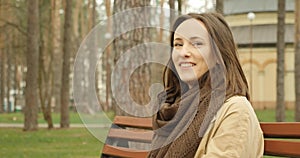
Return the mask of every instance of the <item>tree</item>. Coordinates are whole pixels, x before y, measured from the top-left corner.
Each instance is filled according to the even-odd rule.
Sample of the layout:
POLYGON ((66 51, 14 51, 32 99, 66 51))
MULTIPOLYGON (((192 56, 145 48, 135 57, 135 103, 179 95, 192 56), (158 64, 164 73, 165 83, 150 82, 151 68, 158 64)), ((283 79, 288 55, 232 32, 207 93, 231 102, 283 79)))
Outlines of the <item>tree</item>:
POLYGON ((295 94, 296 98, 295 105, 295 121, 300 122, 300 1, 298 0, 296 0, 295 3, 295 45, 294 43, 295 47, 295 94))
POLYGON ((221 14, 225 14, 224 13, 223 9, 224 11, 224 5, 223 1, 225 0, 216 0, 216 11, 221 14))
POLYGON ((177 2, 178 6, 178 11, 180 15, 182 11, 182 0, 178 0, 178 4, 177 2))
MULTIPOLYGON (((106 60, 105 61, 106 79, 106 91, 105 103, 100 105, 103 107, 101 108, 105 111, 109 111, 108 110, 110 106, 110 100, 112 95, 111 94, 111 66, 110 61, 111 45, 108 45, 106 50, 105 53, 106 60)), ((108 26, 111 26, 111 4, 110 0, 105 0, 105 3, 106 15, 108 18, 107 20, 108 26)), ((112 33, 111 27, 107 27, 107 31, 108 35, 111 35, 112 33)))
POLYGON ((39 90, 40 105, 43 115, 44 119, 47 123, 49 129, 53 128, 53 125, 51 113, 52 109, 51 104, 51 94, 53 87, 53 74, 51 70, 51 66, 53 62, 53 58, 51 54, 52 52, 52 41, 51 32, 53 32, 52 28, 51 30, 51 25, 42 25, 46 22, 52 23, 51 22, 51 2, 49 1, 41 1, 40 6, 39 4, 40 10, 40 44, 39 65, 39 76, 38 80, 39 90))
POLYGON ((7 112, 9 112, 10 113, 12 109, 11 108, 10 96, 11 86, 11 76, 12 72, 11 74, 12 60, 12 42, 8 42, 8 41, 12 41, 12 39, 11 35, 7 35, 6 45, 7 45, 6 49, 6 53, 5 51, 7 58, 7 64, 6 81, 6 98, 7 112))
MULTIPOLYGON (((4 50, 3 46, 4 48, 3 42, 4 44, 4 37, 2 31, 0 34, 0 70, 1 74, 0 87, 0 113, 4 112, 4 105, 5 89, 5 55, 4 50)), ((2 5, 2 0, 0 0, 0 18, 2 19, 3 6, 2 5)), ((2 28, 4 24, 1 23, 0 26, 2 28)))
POLYGON ((55 111, 57 111, 58 112, 61 106, 61 102, 60 93, 61 88, 62 68, 62 62, 61 35, 61 25, 60 14, 59 12, 61 8, 61 0, 51 0, 51 28, 52 32, 49 40, 52 40, 51 44, 53 60, 52 68, 53 80, 53 86, 52 91, 51 93, 54 99, 55 111))
POLYGON ((276 101, 277 99, 276 106, 276 121, 281 122, 285 120, 285 111, 284 92, 284 59, 285 43, 284 39, 285 29, 285 0, 278 0, 278 15, 277 34, 277 79, 276 84, 277 90, 276 101))
POLYGON ((175 16, 174 12, 175 13, 174 9, 175 11, 175 0, 169 0, 170 14, 170 22, 171 26, 170 24, 171 27, 174 20, 175 16))
MULTIPOLYGON (((112 88, 116 93, 115 97, 119 97, 123 102, 119 104, 126 104, 127 108, 131 109, 132 113, 135 109, 129 105, 133 105, 130 99, 141 105, 144 105, 149 102, 148 92, 150 85, 150 79, 151 73, 149 65, 142 65, 137 69, 130 75, 130 83, 125 83, 125 81, 122 74, 126 74, 130 73, 130 69, 133 63, 138 63, 147 57, 147 49, 140 48, 137 53, 130 49, 136 46, 144 43, 150 40, 150 36, 149 29, 145 28, 135 28, 134 30, 127 32, 123 32, 122 36, 115 38, 113 42, 113 50, 114 64, 116 64, 120 58, 123 52, 130 50, 130 52, 135 54, 134 58, 131 58, 123 64, 122 68, 117 76, 117 80, 120 82, 113 82, 112 88), (127 91, 129 87, 130 97, 132 98, 128 98, 127 91)), ((114 19, 114 32, 117 32, 121 30, 124 30, 123 26, 137 26, 141 23, 149 22, 149 13, 145 13, 141 10, 131 10, 130 13, 132 15, 126 17, 121 20, 114 19)), ((138 7, 142 7, 150 5, 150 0, 115 0, 114 3, 113 10, 114 14, 123 11, 127 9, 138 7)), ((116 113, 121 115, 126 113, 117 108, 116 113)), ((113 103, 114 107, 118 107, 117 103, 113 103)))
POLYGON ((24 126, 24 130, 27 131, 33 130, 37 130, 38 126, 37 117, 38 119, 38 94, 37 92, 38 88, 36 83, 38 82, 38 74, 39 44, 39 6, 38 4, 39 0, 28 0, 28 20, 27 33, 28 31, 27 40, 27 71, 26 78, 25 97, 25 101, 26 103, 24 111, 25 119, 24 126))
POLYGON ((63 69, 62 78, 61 97, 61 115, 60 126, 61 128, 65 128, 69 127, 70 122, 69 121, 69 110, 70 94, 69 89, 70 91, 70 80, 69 76, 70 72, 70 57, 72 49, 72 43, 71 39, 72 33, 72 0, 66 0, 65 14, 64 33, 64 37, 63 44, 64 42, 63 51, 63 69))

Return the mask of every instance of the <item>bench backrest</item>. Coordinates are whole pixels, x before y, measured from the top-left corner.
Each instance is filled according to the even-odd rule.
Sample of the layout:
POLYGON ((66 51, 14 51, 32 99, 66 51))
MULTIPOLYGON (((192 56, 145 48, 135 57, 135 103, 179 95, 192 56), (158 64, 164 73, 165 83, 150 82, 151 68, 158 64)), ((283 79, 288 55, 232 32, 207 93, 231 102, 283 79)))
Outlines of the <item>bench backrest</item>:
POLYGON ((262 122, 260 124, 263 131, 265 140, 264 141, 264 155, 279 156, 296 157, 300 157, 300 122, 274 122, 270 123, 262 122))
POLYGON ((152 119, 150 118, 141 118, 125 116, 116 116, 114 120, 113 126, 111 128, 108 134, 106 142, 102 150, 102 158, 114 156, 113 157, 143 158, 147 156, 149 150, 133 149, 135 148, 129 147, 129 142, 146 143, 150 146, 153 134, 152 127, 152 119))
MULTIPOLYGON (((110 157, 108 156, 120 157, 143 158, 147 156, 149 150, 135 149, 130 148, 126 142, 135 142, 151 144, 151 140, 153 135, 152 128, 152 118, 141 118, 125 116, 116 116, 114 120, 114 126, 110 130, 108 136, 107 141, 104 145, 102 152, 102 157, 110 157), (125 146, 124 144, 121 140, 125 140, 125 146)), ((264 142, 264 155, 277 156, 300 157, 300 122, 276 122, 272 123, 262 122, 260 124, 264 134, 265 139, 264 142)))

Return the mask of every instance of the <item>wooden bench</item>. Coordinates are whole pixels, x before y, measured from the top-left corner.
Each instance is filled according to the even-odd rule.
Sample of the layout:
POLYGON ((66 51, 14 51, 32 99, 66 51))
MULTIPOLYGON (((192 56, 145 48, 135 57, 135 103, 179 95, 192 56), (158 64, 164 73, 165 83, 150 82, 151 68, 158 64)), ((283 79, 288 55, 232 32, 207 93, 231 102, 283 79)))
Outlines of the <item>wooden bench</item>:
MULTIPOLYGON (((134 142, 151 144, 151 140, 153 135, 152 128, 152 122, 151 118, 140 118, 125 116, 116 116, 114 120, 114 126, 110 129, 107 140, 103 148, 101 157, 122 157, 139 158, 143 158, 147 156, 148 150, 135 149, 129 148, 128 142, 134 142), (121 141, 124 140, 124 142, 121 141)), ((264 133, 265 140, 264 141, 264 155, 275 156, 300 157, 300 122, 274 122, 270 123, 264 122, 260 123, 262 129, 264 133)))

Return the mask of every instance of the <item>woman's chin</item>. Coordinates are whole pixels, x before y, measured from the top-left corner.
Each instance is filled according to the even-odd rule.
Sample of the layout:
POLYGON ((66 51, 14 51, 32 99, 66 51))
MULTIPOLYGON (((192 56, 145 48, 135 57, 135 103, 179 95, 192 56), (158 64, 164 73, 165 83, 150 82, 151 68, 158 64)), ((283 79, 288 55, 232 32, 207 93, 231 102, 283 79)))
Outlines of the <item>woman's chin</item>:
POLYGON ((189 88, 190 88, 195 85, 198 85, 198 80, 195 78, 182 78, 181 80, 189 86, 189 88))

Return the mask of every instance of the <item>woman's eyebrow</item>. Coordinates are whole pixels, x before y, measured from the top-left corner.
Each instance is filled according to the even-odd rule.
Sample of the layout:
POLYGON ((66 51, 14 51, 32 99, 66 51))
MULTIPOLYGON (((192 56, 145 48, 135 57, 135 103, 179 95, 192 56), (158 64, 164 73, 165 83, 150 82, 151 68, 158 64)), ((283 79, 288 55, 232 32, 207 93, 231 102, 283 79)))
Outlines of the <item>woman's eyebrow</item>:
POLYGON ((174 41, 177 40, 183 40, 180 38, 175 38, 174 41))
POLYGON ((196 39, 205 40, 201 37, 195 36, 194 37, 190 37, 189 41, 190 40, 198 40, 196 39))

